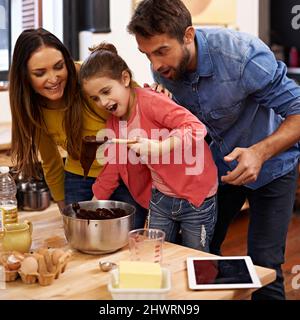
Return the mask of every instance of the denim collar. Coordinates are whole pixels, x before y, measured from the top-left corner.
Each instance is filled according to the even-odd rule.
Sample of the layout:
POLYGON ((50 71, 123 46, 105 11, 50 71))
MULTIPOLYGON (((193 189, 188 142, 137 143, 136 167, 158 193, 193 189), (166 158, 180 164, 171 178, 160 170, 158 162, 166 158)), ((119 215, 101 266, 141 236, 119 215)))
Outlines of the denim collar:
POLYGON ((213 65, 211 57, 209 50, 209 47, 208 42, 203 32, 199 30, 196 30, 196 35, 195 39, 197 44, 197 56, 198 54, 197 61, 197 67, 196 71, 199 77, 208 77, 213 75, 213 65))

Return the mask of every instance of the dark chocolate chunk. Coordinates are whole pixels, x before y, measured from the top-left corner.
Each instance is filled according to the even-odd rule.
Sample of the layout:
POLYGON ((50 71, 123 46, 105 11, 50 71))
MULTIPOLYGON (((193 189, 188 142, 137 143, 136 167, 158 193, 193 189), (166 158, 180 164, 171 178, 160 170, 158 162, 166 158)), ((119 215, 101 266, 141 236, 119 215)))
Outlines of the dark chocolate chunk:
POLYGON ((122 217, 128 215, 128 212, 126 210, 119 208, 113 208, 109 209, 105 208, 98 208, 95 210, 90 210, 82 209, 78 203, 74 203, 73 202, 72 207, 76 214, 76 218, 81 219, 98 220, 113 219, 122 217))

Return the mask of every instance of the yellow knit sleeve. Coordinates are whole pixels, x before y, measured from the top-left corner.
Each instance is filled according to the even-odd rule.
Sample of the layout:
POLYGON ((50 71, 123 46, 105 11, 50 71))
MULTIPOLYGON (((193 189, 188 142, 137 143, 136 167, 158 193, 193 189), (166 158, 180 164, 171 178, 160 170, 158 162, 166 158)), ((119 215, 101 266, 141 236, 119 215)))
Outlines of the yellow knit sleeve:
POLYGON ((43 131, 40 138, 39 150, 42 161, 42 166, 46 182, 50 190, 52 196, 55 201, 59 201, 64 200, 64 165, 63 160, 60 154, 57 146, 53 140, 43 131))

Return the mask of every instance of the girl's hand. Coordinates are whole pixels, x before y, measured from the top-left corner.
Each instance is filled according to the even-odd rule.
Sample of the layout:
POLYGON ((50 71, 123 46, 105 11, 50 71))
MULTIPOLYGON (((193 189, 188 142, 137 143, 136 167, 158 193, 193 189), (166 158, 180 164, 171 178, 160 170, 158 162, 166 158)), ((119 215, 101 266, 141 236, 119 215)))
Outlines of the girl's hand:
POLYGON ((141 156, 149 156, 149 155, 157 157, 168 153, 179 145, 180 145, 181 140, 177 137, 173 136, 161 142, 157 140, 150 139, 137 137, 131 140, 136 140, 137 142, 130 143, 129 142, 128 147, 136 153, 141 156))
POLYGON ((172 99, 172 93, 162 85, 157 83, 154 83, 150 85, 145 83, 144 86, 144 88, 149 88, 149 87, 154 91, 159 92, 157 93, 162 93, 171 99, 172 99))
POLYGON ((161 152, 161 143, 157 140, 152 140, 150 139, 137 137, 136 139, 135 137, 136 142, 127 144, 129 145, 127 146, 133 151, 140 156, 142 156, 146 157, 150 155, 152 155, 159 156, 161 152))

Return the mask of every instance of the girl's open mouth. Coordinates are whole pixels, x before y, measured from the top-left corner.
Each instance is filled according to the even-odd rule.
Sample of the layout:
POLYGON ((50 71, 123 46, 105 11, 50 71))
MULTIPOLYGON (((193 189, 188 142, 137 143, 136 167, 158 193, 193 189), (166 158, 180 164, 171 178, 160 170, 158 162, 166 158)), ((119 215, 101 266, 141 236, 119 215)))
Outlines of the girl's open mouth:
POLYGON ((112 112, 116 111, 117 107, 118 107, 117 103, 113 105, 112 105, 106 109, 110 112, 112 112))

